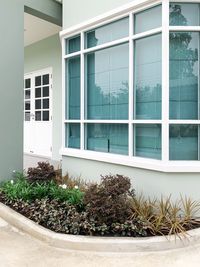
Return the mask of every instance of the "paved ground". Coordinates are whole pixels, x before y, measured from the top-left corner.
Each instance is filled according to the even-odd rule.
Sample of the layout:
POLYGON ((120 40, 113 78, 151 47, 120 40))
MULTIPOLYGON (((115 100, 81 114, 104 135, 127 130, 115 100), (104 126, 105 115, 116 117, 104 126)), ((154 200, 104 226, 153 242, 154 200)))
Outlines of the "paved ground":
POLYGON ((29 236, 18 231, 17 229, 13 228, 4 221, 0 219, 0 267, 113 267, 179 267, 200 267, 200 245, 189 248, 182 249, 171 251, 148 253, 124 254, 105 254, 84 253, 68 251, 47 246, 46 244, 34 239, 29 236))

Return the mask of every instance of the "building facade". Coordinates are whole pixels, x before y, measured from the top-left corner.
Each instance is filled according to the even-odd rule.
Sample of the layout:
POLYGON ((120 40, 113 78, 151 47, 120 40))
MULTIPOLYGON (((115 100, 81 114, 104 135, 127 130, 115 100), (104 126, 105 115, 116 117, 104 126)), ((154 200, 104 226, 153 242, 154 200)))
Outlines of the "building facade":
MULTIPOLYGON (((22 117, 24 113, 24 150, 28 157, 50 159, 58 165, 62 164, 63 174, 67 173, 89 180, 100 180, 100 175, 121 173, 130 177, 136 190, 151 196, 171 195, 175 198, 181 194, 199 199, 200 172, 199 121, 200 112, 199 83, 199 61, 200 5, 198 1, 183 1, 125 0, 93 1, 63 0, 61 5, 60 1, 48 0, 43 6, 31 7, 21 1, 21 13, 15 16, 23 16, 25 5, 25 12, 57 25, 63 11, 62 28, 53 33, 53 27, 49 36, 25 45, 24 52, 24 112, 22 103, 23 97, 19 87, 23 88, 21 79, 23 70, 13 66, 12 72, 18 79, 18 93, 15 89, 14 96, 10 98, 13 80, 5 77, 4 85, 9 79, 8 99, 15 102, 13 112, 7 115, 17 113, 13 124, 6 127, 4 135, 8 132, 5 145, 12 140, 6 152, 8 156, 12 154, 13 161, 9 162, 10 170, 4 162, 6 176, 13 170, 21 170, 22 158, 22 117)), ((18 65, 22 66, 23 48, 20 55, 11 49, 10 66, 13 54, 18 58, 18 65)), ((6 117, 0 112, 2 123, 6 117)), ((18 27, 23 27, 23 20, 18 27)), ((3 107, 8 106, 4 100, 3 107)))

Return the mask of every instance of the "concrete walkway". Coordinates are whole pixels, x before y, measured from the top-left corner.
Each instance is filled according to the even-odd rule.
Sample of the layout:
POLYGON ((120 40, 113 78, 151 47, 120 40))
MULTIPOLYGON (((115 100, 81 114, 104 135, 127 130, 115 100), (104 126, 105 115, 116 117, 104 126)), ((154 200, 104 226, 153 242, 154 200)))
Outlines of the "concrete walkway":
POLYGON ((44 243, 34 239, 26 234, 20 232, 6 223, 6 222, 0 219, 0 267, 113 267, 168 267, 200 267, 200 244, 195 246, 177 250, 151 253, 143 253, 121 254, 91 253, 67 251, 61 249, 57 249, 49 246, 44 243))

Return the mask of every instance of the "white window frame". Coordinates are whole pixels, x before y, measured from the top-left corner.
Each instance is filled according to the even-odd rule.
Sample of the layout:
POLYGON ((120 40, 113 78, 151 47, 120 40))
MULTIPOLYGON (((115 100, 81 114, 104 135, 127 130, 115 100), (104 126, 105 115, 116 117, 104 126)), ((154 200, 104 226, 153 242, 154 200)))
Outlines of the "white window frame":
POLYGON ((175 1, 163 0, 136 0, 131 3, 100 16, 60 32, 60 36, 62 44, 62 117, 62 147, 60 151, 61 155, 105 162, 134 167, 164 172, 200 172, 200 161, 169 161, 169 124, 195 124, 200 125, 200 120, 169 120, 169 31, 196 31, 200 32, 200 26, 169 26, 169 2, 192 3, 200 3, 200 0, 179 0, 175 1), (85 108, 84 81, 85 77, 84 72, 84 57, 86 53, 110 47, 118 44, 122 44, 129 41, 129 120, 89 120, 85 119, 85 108), (150 36, 157 33, 162 33, 162 120, 137 120, 133 119, 133 72, 134 40, 144 37, 150 36), (84 128, 86 123, 107 123, 128 124, 129 144, 128 148, 129 154, 126 156, 118 154, 105 153, 94 151, 84 150, 85 134, 84 128), (133 126, 139 124, 160 124, 162 128, 162 159, 160 160, 133 156, 133 126), (80 89, 81 109, 80 120, 65 120, 65 60, 80 55, 81 81, 80 89), (88 31, 118 20, 125 17, 129 17, 129 36, 124 38, 109 42, 86 49, 84 46, 84 34, 88 31), (134 35, 133 30, 133 14, 158 5, 162 3, 162 25, 161 27, 134 35), (80 149, 65 148, 65 125, 68 123, 80 123, 80 149), (81 50, 70 54, 65 54, 65 40, 80 33, 81 41, 81 50))

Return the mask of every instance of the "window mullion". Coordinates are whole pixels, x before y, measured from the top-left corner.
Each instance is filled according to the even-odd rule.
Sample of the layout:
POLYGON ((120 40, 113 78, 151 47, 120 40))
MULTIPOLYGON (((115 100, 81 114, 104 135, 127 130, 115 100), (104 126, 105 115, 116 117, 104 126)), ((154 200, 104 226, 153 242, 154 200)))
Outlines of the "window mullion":
POLYGON ((129 138, 128 136, 129 144, 129 156, 132 157, 133 155, 133 126, 132 122, 133 118, 133 104, 134 106, 133 99, 133 71, 134 51, 133 53, 134 47, 132 38, 133 32, 133 15, 131 12, 129 15, 129 138))
POLYGON ((81 87, 80 85, 81 91, 81 100, 80 106, 81 104, 80 110, 81 114, 80 115, 81 122, 80 129, 80 144, 81 150, 84 150, 85 134, 84 126, 85 110, 85 90, 84 92, 85 75, 84 56, 83 52, 84 48, 84 32, 81 32, 81 62, 80 79, 81 87))
POLYGON ((169 1, 167 0, 163 0, 162 5, 162 160, 166 163, 168 162, 169 158, 169 1))

